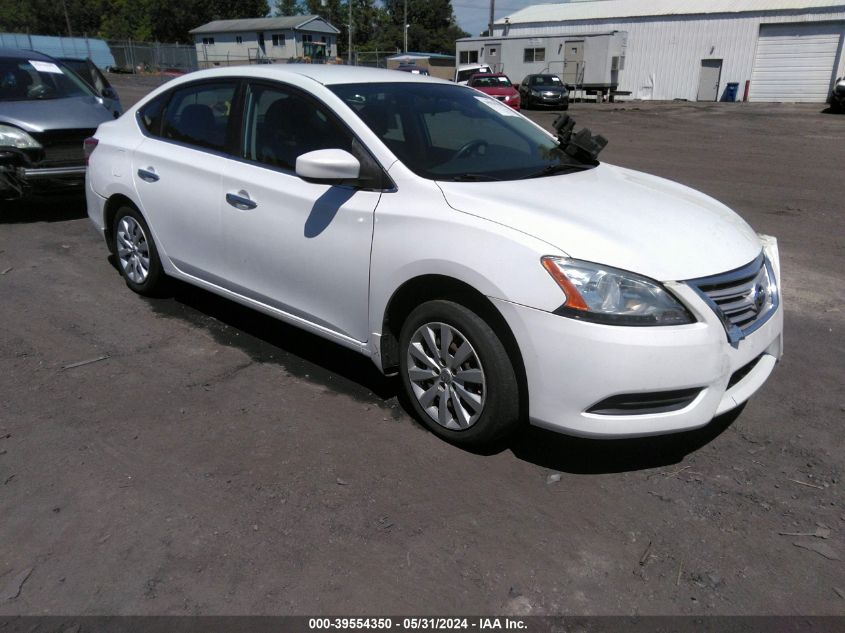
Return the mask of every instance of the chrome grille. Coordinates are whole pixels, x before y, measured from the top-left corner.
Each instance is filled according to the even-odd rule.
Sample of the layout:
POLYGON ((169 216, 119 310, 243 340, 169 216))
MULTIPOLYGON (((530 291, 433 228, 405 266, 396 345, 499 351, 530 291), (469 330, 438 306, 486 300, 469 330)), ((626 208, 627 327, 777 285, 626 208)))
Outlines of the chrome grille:
POLYGON ((720 318, 724 326, 730 342, 735 345, 743 338, 761 326, 775 311, 779 302, 778 291, 772 267, 762 254, 751 263, 738 269, 722 274, 685 282, 698 293, 720 318))

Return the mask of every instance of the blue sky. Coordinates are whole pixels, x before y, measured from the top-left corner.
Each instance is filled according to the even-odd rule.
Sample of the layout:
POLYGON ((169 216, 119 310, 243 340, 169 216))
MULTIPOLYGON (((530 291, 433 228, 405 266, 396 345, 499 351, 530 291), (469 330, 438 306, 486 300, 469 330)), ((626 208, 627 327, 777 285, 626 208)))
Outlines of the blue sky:
MULTIPOLYGON (((452 0, 454 11, 459 25, 473 36, 477 36, 486 29, 489 18, 489 0, 452 0)), ((554 0, 495 0, 495 16, 497 20, 526 6, 544 3, 554 2, 554 0)))

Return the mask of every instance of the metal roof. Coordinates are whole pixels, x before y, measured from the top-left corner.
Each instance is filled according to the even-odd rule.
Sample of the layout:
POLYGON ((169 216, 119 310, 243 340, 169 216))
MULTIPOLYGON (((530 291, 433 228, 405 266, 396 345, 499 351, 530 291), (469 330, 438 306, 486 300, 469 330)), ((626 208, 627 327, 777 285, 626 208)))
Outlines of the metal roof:
POLYGON ((388 57, 389 60, 400 61, 407 61, 423 59, 433 59, 454 60, 456 55, 441 54, 439 53, 419 52, 409 52, 395 55, 388 57))
POLYGON ((818 9, 827 7, 845 9, 845 2, 840 0, 633 0, 590 0, 551 4, 540 4, 527 7, 497 20, 496 25, 504 25, 506 18, 511 24, 522 23, 576 21, 659 16, 789 11, 818 9))
POLYGON ((216 33, 250 31, 266 31, 292 29, 296 30, 303 29, 308 23, 318 20, 326 25, 337 33, 341 32, 336 28, 317 15, 298 15, 296 16, 284 16, 265 18, 257 18, 222 20, 218 20, 207 23, 191 30, 190 34, 216 33))

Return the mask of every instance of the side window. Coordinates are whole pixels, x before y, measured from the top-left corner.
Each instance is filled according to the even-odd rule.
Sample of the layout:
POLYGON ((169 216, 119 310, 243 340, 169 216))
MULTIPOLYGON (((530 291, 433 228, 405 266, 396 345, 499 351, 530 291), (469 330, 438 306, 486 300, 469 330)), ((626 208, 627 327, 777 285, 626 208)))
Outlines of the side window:
POLYGON ((140 124, 146 132, 153 136, 160 136, 163 114, 168 95, 161 95, 147 104, 140 110, 138 119, 140 124))
POLYGON ((227 128, 236 90, 236 82, 208 83, 191 85, 174 91, 165 112, 163 137, 169 139, 220 151, 225 151, 227 128))
POLYGON ((324 107, 294 91, 283 88, 260 85, 250 85, 245 104, 243 158, 267 165, 294 171, 297 157, 302 154, 321 149, 341 149, 352 151, 353 136, 335 120, 334 116, 328 113, 324 107))

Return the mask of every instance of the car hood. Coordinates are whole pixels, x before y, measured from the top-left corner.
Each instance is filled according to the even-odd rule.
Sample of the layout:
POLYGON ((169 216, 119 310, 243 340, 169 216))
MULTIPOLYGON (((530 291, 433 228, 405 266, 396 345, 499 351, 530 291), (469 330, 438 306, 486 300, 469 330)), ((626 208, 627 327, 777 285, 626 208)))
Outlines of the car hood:
POLYGON ((113 116, 95 97, 82 96, 66 98, 18 101, 0 101, 0 123, 6 123, 34 133, 42 132, 47 130, 86 129, 96 128, 99 124, 113 119, 113 116))
POLYGON ((627 169, 602 164, 587 171, 519 181, 471 183, 438 182, 448 204, 454 209, 499 223, 547 242, 574 258, 603 264, 635 272, 660 281, 692 279, 732 270, 750 262, 760 253, 762 247, 758 236, 745 221, 723 204, 704 194, 675 182, 627 169))
POLYGON ((529 87, 531 91, 532 90, 542 92, 551 92, 562 93, 569 92, 565 86, 547 85, 533 85, 529 87))

